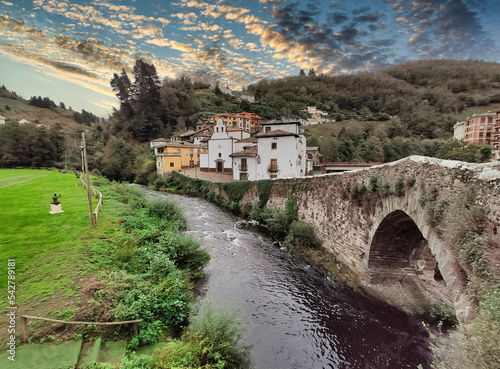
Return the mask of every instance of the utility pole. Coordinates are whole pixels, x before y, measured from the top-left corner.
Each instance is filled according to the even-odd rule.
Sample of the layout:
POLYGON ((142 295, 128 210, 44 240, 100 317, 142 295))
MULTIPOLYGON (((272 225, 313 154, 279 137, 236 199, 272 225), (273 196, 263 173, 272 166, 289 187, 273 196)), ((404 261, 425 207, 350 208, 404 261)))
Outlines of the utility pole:
POLYGON ((87 185, 86 187, 89 206, 91 223, 92 226, 95 226, 95 221, 92 206, 92 201, 90 189, 90 182, 88 168, 87 154, 86 149, 85 132, 82 132, 82 164, 84 165, 83 169, 86 174, 86 181, 87 185))

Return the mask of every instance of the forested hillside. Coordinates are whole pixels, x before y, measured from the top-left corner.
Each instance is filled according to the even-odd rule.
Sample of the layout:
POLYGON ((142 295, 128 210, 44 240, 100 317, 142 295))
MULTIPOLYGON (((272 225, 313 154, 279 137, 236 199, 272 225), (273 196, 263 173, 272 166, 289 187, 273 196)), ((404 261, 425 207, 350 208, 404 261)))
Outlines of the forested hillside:
POLYGON ((108 120, 101 120, 88 111, 74 112, 61 102, 58 106, 48 97, 32 96, 30 100, 24 100, 4 87, 0 90, 0 114, 7 118, 7 124, 0 127, 0 166, 56 166, 69 168, 78 167, 80 159, 79 141, 81 132, 86 129, 90 167, 112 179, 145 181, 154 174, 154 163, 148 149, 148 141, 160 137, 168 137, 195 127, 196 122, 213 114, 223 112, 234 113, 244 111, 256 113, 264 119, 299 117, 308 118, 305 107, 314 106, 328 113, 336 122, 305 128, 309 146, 318 146, 326 161, 392 161, 414 154, 477 162, 489 159, 492 149, 446 140, 452 137, 452 125, 472 114, 500 108, 500 64, 471 61, 438 60, 411 62, 389 67, 373 72, 336 76, 316 75, 312 72, 275 80, 263 80, 249 86, 244 91, 226 95, 220 89, 182 75, 175 79, 160 79, 153 65, 138 59, 130 76, 123 70, 110 78, 110 83, 120 103, 120 108, 112 112, 108 120), (14 123, 23 118, 41 123, 49 129, 41 130, 14 123), (255 95, 255 103, 240 98, 240 94, 255 95))

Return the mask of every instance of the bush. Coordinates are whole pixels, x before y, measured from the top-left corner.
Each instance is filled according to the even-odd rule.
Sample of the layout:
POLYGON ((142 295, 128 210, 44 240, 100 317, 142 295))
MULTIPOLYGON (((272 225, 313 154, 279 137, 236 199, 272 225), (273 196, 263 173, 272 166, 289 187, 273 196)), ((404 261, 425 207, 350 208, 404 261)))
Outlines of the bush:
POLYGON ((120 364, 120 369, 149 369, 153 368, 149 365, 150 363, 150 359, 148 356, 144 355, 136 355, 135 352, 132 352, 129 358, 125 357, 122 361, 121 366, 120 364))
POLYGON ((171 201, 165 199, 157 198, 155 199, 150 199, 146 205, 149 211, 149 215, 152 217, 158 217, 165 220, 171 221, 175 221, 176 223, 186 225, 186 220, 181 210, 178 205, 171 201))
POLYGON ((285 246, 289 248, 299 247, 303 247, 315 249, 319 248, 321 245, 321 240, 315 235, 314 228, 310 224, 300 220, 297 220, 292 223, 289 229, 288 234, 285 241, 285 246))
POLYGON ((237 344, 242 335, 242 331, 234 313, 227 310, 221 310, 216 312, 210 305, 206 305, 204 309, 196 315, 193 316, 192 321, 187 334, 192 339, 195 337, 200 337, 208 363, 220 367, 229 369, 236 368, 240 368, 245 358, 245 354, 241 347, 237 344))
POLYGON ((160 236, 156 245, 156 250, 160 251, 168 256, 169 259, 173 261, 178 268, 186 270, 195 271, 200 269, 210 260, 210 256, 205 250, 201 249, 199 243, 191 238, 181 234, 171 232, 160 236))

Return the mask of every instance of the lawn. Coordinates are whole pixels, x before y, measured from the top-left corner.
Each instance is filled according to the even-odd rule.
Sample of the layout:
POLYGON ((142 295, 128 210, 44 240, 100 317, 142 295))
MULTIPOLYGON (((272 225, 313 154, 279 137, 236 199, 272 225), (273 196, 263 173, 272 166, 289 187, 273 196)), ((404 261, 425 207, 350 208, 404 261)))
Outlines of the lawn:
MULTIPOLYGON (((0 287, 2 291, 7 291, 7 260, 15 259, 16 305, 24 303, 36 296, 44 296, 53 295, 58 288, 65 295, 71 294, 74 280, 67 275, 68 268, 74 269, 73 262, 77 262, 82 246, 81 239, 90 228, 89 210, 86 193, 79 180, 74 174, 43 170, 19 169, 0 169, 0 199, 2 206, 0 218, 0 287), (64 213, 49 215, 53 193, 61 194, 60 200, 64 213)), ((4 311, 4 305, 0 310, 4 311)))

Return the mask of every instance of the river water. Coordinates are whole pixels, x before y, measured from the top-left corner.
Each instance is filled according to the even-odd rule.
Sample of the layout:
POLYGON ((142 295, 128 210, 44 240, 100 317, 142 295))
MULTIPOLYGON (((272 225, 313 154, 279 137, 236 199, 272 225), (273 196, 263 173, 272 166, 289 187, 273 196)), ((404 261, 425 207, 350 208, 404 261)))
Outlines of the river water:
POLYGON ((390 307, 366 297, 335 281, 330 280, 323 271, 308 264, 305 260, 274 244, 272 240, 258 231, 235 228, 239 219, 221 210, 214 205, 201 199, 174 195, 160 194, 177 202, 183 210, 188 220, 189 233, 211 254, 211 260, 205 268, 207 279, 202 288, 200 299, 202 304, 209 301, 212 305, 236 309, 247 330, 240 343, 248 349, 255 369, 317 369, 324 368, 347 369, 416 368, 420 363, 424 369, 430 368, 427 332, 420 323, 390 307))

